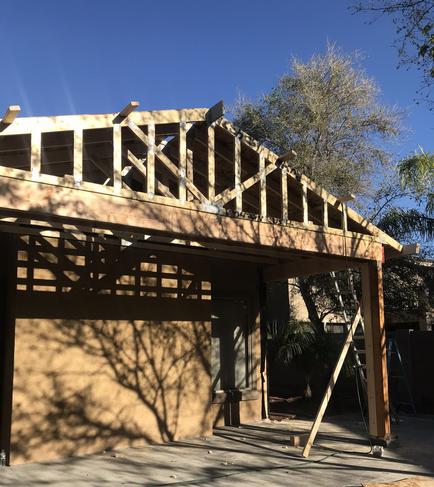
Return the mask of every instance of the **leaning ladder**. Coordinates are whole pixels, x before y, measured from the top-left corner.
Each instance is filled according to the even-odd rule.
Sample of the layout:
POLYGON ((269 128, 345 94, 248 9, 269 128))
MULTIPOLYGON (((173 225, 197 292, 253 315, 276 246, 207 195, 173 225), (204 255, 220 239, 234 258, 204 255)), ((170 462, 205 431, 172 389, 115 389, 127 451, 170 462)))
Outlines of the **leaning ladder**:
MULTIPOLYGON (((346 270, 348 286, 348 291, 344 293, 341 289, 338 279, 334 271, 330 272, 330 277, 332 278, 338 299, 347 332, 351 326, 351 321, 350 316, 354 314, 360 305, 355 288, 353 273, 350 269, 346 270), (349 309, 344 299, 344 294, 350 297, 351 304, 349 309)), ((353 338, 350 347, 355 364, 356 370, 362 386, 362 390, 364 394, 365 402, 367 401, 367 388, 366 365, 366 353, 365 346, 364 325, 363 316, 360 319, 360 327, 358 327, 352 338, 353 338)))
POLYGON ((331 272, 330 275, 334 283, 342 313, 346 324, 347 334, 337 361, 318 410, 308 438, 302 453, 303 457, 308 457, 310 451, 318 431, 336 383, 348 352, 351 349, 356 365, 357 370, 366 396, 367 386, 367 381, 365 372, 366 366, 360 359, 360 354, 365 354, 365 350, 357 347, 355 340, 364 339, 364 324, 361 312, 361 307, 355 291, 353 276, 350 270, 348 270, 349 295, 357 309, 354 319, 350 322, 349 317, 349 313, 353 311, 346 308, 340 286, 335 272, 331 272), (361 330, 358 334, 359 329, 361 330))
POLYGON ((394 337, 387 338, 387 364, 389 377, 390 401, 391 413, 397 423, 398 421, 398 412, 399 406, 406 406, 410 408, 413 414, 416 414, 416 410, 411 389, 398 345, 394 337), (400 382, 407 395, 407 401, 398 401, 398 397, 396 391, 400 382))

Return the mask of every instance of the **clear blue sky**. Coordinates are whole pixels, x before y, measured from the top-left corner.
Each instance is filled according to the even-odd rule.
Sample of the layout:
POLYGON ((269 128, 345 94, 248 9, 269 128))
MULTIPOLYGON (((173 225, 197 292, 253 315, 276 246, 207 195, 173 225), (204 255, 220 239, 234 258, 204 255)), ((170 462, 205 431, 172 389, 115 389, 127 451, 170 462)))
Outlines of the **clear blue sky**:
POLYGON ((168 0, 164 2, 140 0, 115 1, 111 0, 5 0, 2 4, 0 19, 1 44, 0 111, 12 104, 20 104, 24 115, 40 115, 115 112, 131 99, 139 100, 143 109, 156 109, 210 106, 222 98, 230 106, 240 92, 252 99, 269 89, 288 68, 291 55, 307 60, 313 53, 324 50, 327 41, 335 42, 347 52, 357 49, 366 54, 365 66, 368 73, 376 79, 382 90, 382 100, 390 104, 398 104, 409 112, 405 124, 410 130, 397 149, 402 153, 411 152, 420 144, 427 150, 434 150, 434 129, 433 114, 423 107, 417 107, 413 101, 419 81, 416 71, 396 70, 397 54, 392 45, 395 35, 391 19, 385 18, 369 26, 364 16, 349 14, 347 1, 229 0, 168 0))

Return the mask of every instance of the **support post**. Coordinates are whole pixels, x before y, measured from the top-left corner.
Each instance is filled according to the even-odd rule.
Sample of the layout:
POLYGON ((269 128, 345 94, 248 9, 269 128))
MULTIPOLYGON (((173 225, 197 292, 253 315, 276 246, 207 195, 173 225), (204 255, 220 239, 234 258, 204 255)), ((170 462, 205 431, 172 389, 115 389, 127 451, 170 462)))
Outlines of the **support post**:
POLYGON ((235 202, 235 207, 237 212, 242 212, 242 198, 243 198, 240 186, 241 186, 241 177, 242 173, 241 168, 241 141, 239 137, 235 137, 234 142, 234 155, 235 177, 234 186, 238 191, 235 202))
POLYGON ((153 196, 155 193, 155 131, 155 126, 154 122, 149 122, 148 127, 148 131, 147 160, 147 175, 146 179, 147 185, 147 191, 148 195, 153 196))
POLYGON ((369 433, 372 439, 380 444, 388 444, 391 438, 390 433, 389 399, 388 392, 386 337, 384 322, 384 310, 382 264, 379 260, 361 265, 362 289, 362 297, 365 332, 365 339, 367 378, 368 408, 369 418, 369 433))
POLYGON ((260 215, 263 219, 267 217, 267 189, 266 185, 265 162, 265 158, 261 151, 259 154, 259 161, 260 183, 260 215))
POLYGON ((281 181, 282 203, 282 220, 286 221, 287 219, 288 221, 288 191, 287 172, 287 168, 283 166, 281 173, 281 181))
POLYGON ((37 131, 33 131, 31 134, 31 170, 33 179, 38 179, 41 171, 41 158, 42 154, 41 143, 41 132, 37 131))
POLYGON ((82 180, 83 170, 83 131, 80 129, 76 129, 74 132, 73 160, 73 174, 75 184, 80 184, 82 180))
POLYGON ((179 126, 179 199, 181 202, 185 202, 187 197, 187 188, 186 184, 187 170, 187 140, 186 142, 187 127, 185 122, 181 122, 179 126))
POLYGON ((303 219, 303 223, 307 225, 309 223, 308 210, 308 197, 307 186, 305 182, 303 182, 302 185, 302 201, 303 219))
POLYGON ((213 201, 215 197, 215 129, 213 124, 208 127, 208 200, 213 201))
POLYGON ((115 192, 120 192, 122 185, 122 130, 121 125, 118 123, 113 125, 113 184, 115 192))

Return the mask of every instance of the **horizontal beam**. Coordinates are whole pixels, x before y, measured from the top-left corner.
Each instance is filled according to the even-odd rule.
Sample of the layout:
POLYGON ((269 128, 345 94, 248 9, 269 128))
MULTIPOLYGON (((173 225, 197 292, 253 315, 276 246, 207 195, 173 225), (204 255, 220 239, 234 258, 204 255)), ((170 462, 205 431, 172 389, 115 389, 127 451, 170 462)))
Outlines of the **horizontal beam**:
POLYGON ((208 125, 210 125, 216 121, 224 116, 224 102, 225 101, 221 100, 220 101, 210 108, 207 112, 206 117, 206 121, 208 125))
POLYGON ((8 125, 12 124, 19 113, 20 113, 21 109, 19 105, 11 105, 13 106, 9 106, 1 120, 1 124, 4 125, 8 125))
POLYGON ((301 277, 331 272, 332 271, 340 271, 352 268, 356 268, 360 266, 360 262, 352 260, 344 259, 328 258, 324 257, 320 258, 308 257, 310 258, 303 258, 290 262, 283 263, 276 265, 265 267, 263 273, 264 281, 268 282, 273 281, 281 281, 296 277, 301 277))
POLYGON ((129 116, 134 110, 139 107, 140 103, 137 101, 131 101, 118 113, 119 117, 125 118, 129 116))
POLYGON ((338 232, 332 233, 320 229, 316 231, 305 228, 298 228, 257 221, 219 215, 198 210, 149 201, 144 204, 137 200, 119 195, 111 195, 67 187, 55 186, 41 182, 26 181, 0 176, 0 210, 30 218, 36 214, 35 218, 64 220, 73 219, 83 222, 97 222, 107 228, 128 228, 193 240, 210 241, 217 241, 261 248, 277 248, 329 255, 333 255, 364 259, 380 259, 382 250, 381 245, 372 237, 361 235, 344 235, 338 232))
MULTIPOLYGON (((52 116, 40 117, 24 117, 20 118, 3 130, 2 135, 25 134, 37 130, 41 132, 49 132, 66 131, 78 129, 111 128, 115 122, 114 121, 120 113, 108 113, 110 114, 52 116)), ((164 124, 186 122, 205 122, 208 108, 196 108, 194 109, 150 111, 136 111, 131 113, 128 118, 139 126, 146 125, 151 122, 158 124, 164 124)))
POLYGON ((415 255, 419 254, 420 250, 420 244, 418 243, 412 243, 414 244, 403 245, 402 247, 402 251, 400 252, 394 249, 389 248, 385 248, 385 260, 389 260, 398 258, 411 255, 415 255))

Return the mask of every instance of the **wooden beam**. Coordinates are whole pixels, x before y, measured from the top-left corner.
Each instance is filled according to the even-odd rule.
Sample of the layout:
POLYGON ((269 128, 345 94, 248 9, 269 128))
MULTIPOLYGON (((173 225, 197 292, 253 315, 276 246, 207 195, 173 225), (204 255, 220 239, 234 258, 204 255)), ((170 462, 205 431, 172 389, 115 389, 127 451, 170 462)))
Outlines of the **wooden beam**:
POLYGON ((259 152, 259 163, 260 185, 260 216, 266 219, 267 215, 267 192, 266 177, 265 162, 265 158, 263 154, 259 152))
POLYGON ((259 181, 264 181, 265 178, 264 189, 266 186, 266 176, 272 172, 277 169, 277 165, 273 163, 261 169, 255 174, 246 180, 237 187, 233 188, 229 188, 224 191, 218 195, 215 199, 215 201, 224 204, 239 196, 239 194, 248 189, 259 181))
POLYGON ((308 202, 307 185, 304 181, 302 184, 302 201, 303 217, 303 221, 304 225, 309 223, 308 210, 308 202))
MULTIPOLYGON (((139 172, 147 179, 147 175, 148 173, 147 169, 139 159, 128 149, 128 159, 139 172)), ((168 187, 159 181, 157 179, 157 190, 165 196, 171 198, 176 198, 170 191, 168 187)))
POLYGON ((1 124, 4 125, 8 125, 12 124, 18 115, 20 113, 21 109, 19 105, 12 105, 7 108, 7 109, 1 120, 1 124))
POLYGON ((40 174, 41 170, 41 160, 42 156, 41 141, 41 132, 37 131, 33 131, 31 134, 31 170, 32 178, 38 178, 40 174))
POLYGON ((179 188, 179 199, 181 202, 185 202, 187 198, 187 188, 186 184, 187 178, 187 144, 186 135, 187 131, 185 122, 181 122, 179 126, 179 153, 178 158, 179 164, 178 168, 179 172, 178 184, 179 188))
POLYGON ((224 116, 224 102, 225 101, 221 100, 213 106, 207 111, 206 116, 206 122, 209 126, 210 125, 216 121, 224 116))
POLYGON ((286 167, 283 167, 281 173, 281 179, 282 207, 282 220, 286 221, 288 218, 288 190, 287 171, 286 167))
POLYGON ((293 150, 292 149, 284 153, 279 156, 278 157, 279 162, 287 162, 291 160, 293 160, 297 157, 297 153, 293 150))
POLYGON ((289 279, 295 277, 301 277, 337 271, 346 270, 350 268, 355 268, 360 266, 360 262, 346 259, 337 259, 332 257, 328 258, 318 258, 312 257, 310 258, 300 258, 294 261, 282 263, 278 265, 264 268, 263 273, 264 281, 268 282, 273 281, 280 281, 289 279))
MULTIPOLYGON (((187 166, 186 171, 187 179, 193 182, 194 180, 194 158, 193 151, 189 149, 187 149, 186 164, 187 166)), ((191 201, 194 199, 194 195, 189 191, 187 195, 187 201, 191 201)))
MULTIPOLYGON (((5 135, 10 135, 31 133, 36 128, 42 132, 72 131, 78 129, 86 130, 97 128, 112 128, 119 113, 110 113, 106 114, 53 116, 47 117, 19 117, 3 131, 5 135)), ((181 121, 192 122, 205 122, 208 108, 196 108, 194 109, 168 110, 146 111, 134 111, 126 118, 139 126, 147 125, 150 121, 156 124, 167 124, 180 123, 181 121)))
POLYGON ((131 101, 119 112, 119 116, 123 118, 125 118, 129 116, 134 110, 139 107, 140 103, 137 101, 131 101))
MULTIPOLYGON (((177 166, 159 149, 154 144, 154 151, 156 156, 179 181, 180 176, 180 172, 177 166)), ((143 143, 148 147, 152 145, 147 135, 136 125, 132 122, 128 120, 128 125, 130 128, 143 143)), ((192 182, 185 178, 186 187, 202 202, 208 202, 207 198, 196 188, 192 182)))
POLYGON ((215 130, 214 125, 210 125, 207 129, 208 145, 207 144, 208 162, 208 199, 213 202, 215 197, 215 130))
POLYGON ((361 312, 359 308, 348 332, 337 361, 318 410, 307 441, 302 453, 303 457, 307 458, 309 456, 310 450, 315 439, 333 391, 340 373, 349 349, 353 340, 353 337, 360 322, 361 318, 361 312))
POLYGON ((402 247, 402 251, 400 252, 394 249, 390 248, 385 248, 385 260, 395 259, 398 258, 411 255, 416 255, 420 253, 420 245, 419 243, 415 243, 413 244, 403 245, 402 247))
POLYGON ((119 191, 122 187, 122 129, 120 124, 115 124, 113 127, 113 186, 115 191, 119 191))
POLYGON ((147 165, 147 178, 146 176, 147 191, 148 195, 153 196, 155 193, 155 126, 154 122, 149 122, 147 126, 148 132, 148 140, 149 144, 147 146, 147 157, 146 161, 147 165))
POLYGON ((346 203, 354 200, 357 197, 353 194, 351 193, 349 194, 336 197, 336 200, 341 203, 346 203))
POLYGON ((328 210, 328 201, 325 199, 323 199, 323 225, 326 229, 329 225, 328 210))
POLYGON ((365 341, 367 376, 368 409, 369 417, 369 433, 372 438, 381 442, 388 442, 390 438, 390 425, 389 406, 387 364, 386 335, 384 321, 383 282, 381 261, 361 264, 363 314, 365 330, 365 341))
POLYGON ((239 137, 235 137, 234 140, 234 184, 236 192, 235 201, 235 208, 237 212, 242 212, 243 208, 242 200, 241 177, 242 173, 241 162, 241 141, 239 137))
MULTIPOLYGON (((234 136, 241 135, 243 142, 255 151, 261 154, 267 159, 272 162, 276 162, 280 159, 274 152, 265 147, 250 136, 236 127, 229 121, 225 119, 221 119, 216 123, 222 128, 234 136)), ((348 217, 369 231, 373 235, 381 239, 383 243, 392 247, 399 251, 402 249, 402 245, 394 239, 383 232, 365 218, 350 208, 348 208, 348 217)), ((337 206, 340 202, 337 198, 315 183, 304 175, 299 176, 293 171, 288 168, 288 174, 295 179, 305 183, 309 189, 322 198, 327 200, 330 205, 337 206)))
POLYGON ((83 178, 83 134, 82 130, 75 130, 74 133, 73 159, 73 173, 74 181, 78 184, 80 184, 83 178))
MULTIPOLYGON (((349 232, 346 236, 332 228, 326 232, 321 228, 313 229, 288 224, 284 226, 259 221, 220 215, 179 206, 179 202, 165 198, 160 200, 148 198, 146 204, 140 204, 139 195, 134 195, 134 200, 131 199, 131 191, 124 191, 118 195, 114 192, 110 194, 90 189, 98 185, 86 185, 87 190, 70 187, 60 187, 49 183, 20 180, 10 177, 0 176, 0 185, 3 189, 0 195, 0 210, 11 215, 27 212, 27 217, 38 215, 48 219, 75 219, 82 222, 99 222, 100 226, 132 228, 192 240, 228 242, 260 248, 277 248, 329 255, 334 255, 365 259, 381 259, 381 245, 375 242, 375 238, 349 232)), ((46 178, 51 181, 56 179, 46 178)))
POLYGON ((342 203, 341 208, 341 219, 342 229, 344 232, 348 231, 348 227, 347 208, 348 208, 346 204, 344 203, 342 203))

